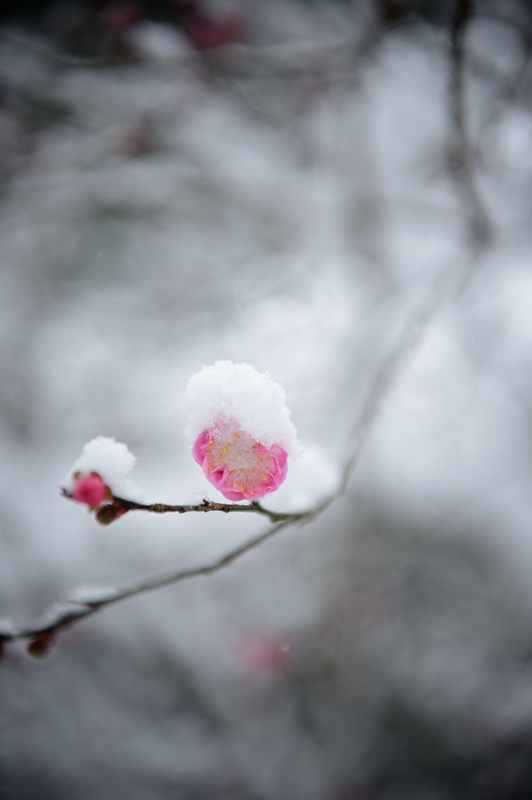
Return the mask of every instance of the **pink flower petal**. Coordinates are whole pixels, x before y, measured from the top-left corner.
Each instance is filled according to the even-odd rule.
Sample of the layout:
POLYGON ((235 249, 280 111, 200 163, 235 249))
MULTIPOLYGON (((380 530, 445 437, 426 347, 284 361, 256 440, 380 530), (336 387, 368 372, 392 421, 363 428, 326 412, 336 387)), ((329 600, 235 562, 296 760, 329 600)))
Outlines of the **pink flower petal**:
POLYGON ((221 419, 200 434, 194 443, 192 450, 193 456, 202 468, 207 479, 229 500, 257 499, 279 488, 286 478, 287 470, 287 452, 278 444, 267 447, 254 439, 233 420, 221 419))

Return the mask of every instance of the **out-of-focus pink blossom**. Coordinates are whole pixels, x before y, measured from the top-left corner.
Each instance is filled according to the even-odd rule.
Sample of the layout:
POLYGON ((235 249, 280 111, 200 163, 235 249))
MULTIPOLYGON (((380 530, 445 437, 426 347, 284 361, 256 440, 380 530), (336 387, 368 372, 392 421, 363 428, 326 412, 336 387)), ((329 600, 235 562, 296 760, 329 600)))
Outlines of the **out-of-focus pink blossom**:
POLYGON ((279 638, 265 634, 253 634, 246 637, 243 641, 241 647, 241 653, 242 659, 246 666, 251 668, 256 671, 260 671, 272 673, 283 673, 289 667, 292 655, 291 651, 292 649, 289 643, 279 638))
POLYGON ((193 46, 202 51, 213 50, 243 41, 245 28, 242 18, 236 14, 227 14, 223 17, 218 19, 211 19, 205 16, 199 16, 186 22, 183 26, 185 32, 193 46))
POLYGON ((192 450, 194 458, 201 467, 208 480, 229 500, 257 499, 276 490, 284 482, 287 472, 287 451, 277 443, 267 447, 254 439, 233 420, 220 419, 200 434, 194 443, 192 450))
POLYGON ((79 477, 76 482, 72 491, 72 498, 78 502, 86 504, 92 509, 98 509, 107 496, 108 491, 106 486, 98 473, 93 472, 88 475, 79 477))
POLYGON ((246 26, 244 17, 236 10, 214 15, 206 8, 201 0, 174 0, 173 4, 177 18, 177 22, 193 46, 200 51, 209 51, 240 42, 244 39, 246 26))

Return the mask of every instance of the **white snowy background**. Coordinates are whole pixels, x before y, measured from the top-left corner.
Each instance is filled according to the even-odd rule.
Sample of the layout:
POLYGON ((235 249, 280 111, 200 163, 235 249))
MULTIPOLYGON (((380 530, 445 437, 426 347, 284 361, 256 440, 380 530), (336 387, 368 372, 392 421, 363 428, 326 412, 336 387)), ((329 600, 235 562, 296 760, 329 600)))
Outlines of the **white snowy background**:
POLYGON ((532 77, 518 26, 480 13, 468 33, 467 107, 477 185, 494 232, 487 246, 471 240, 470 212, 449 169, 449 33, 419 21, 369 35, 372 4, 240 2, 249 29, 249 43, 206 61, 169 25, 145 22, 134 30, 142 61, 105 68, 67 64, 50 57, 51 43, 24 30, 5 28, 0 44, 0 161, 0 311, 1 393, 0 618, 23 625, 77 590, 120 585, 158 571, 207 563, 265 526, 252 515, 127 515, 106 529, 82 508, 59 497, 58 483, 87 440, 102 434, 125 442, 139 459, 131 477, 154 500, 180 503, 219 498, 193 460, 185 436, 184 388, 193 372, 218 359, 250 362, 283 385, 305 455, 290 465, 286 485, 264 505, 289 511, 307 508, 334 489, 353 446, 353 429, 386 359, 402 354, 378 396, 379 412, 368 427, 363 454, 344 497, 308 527, 286 530, 221 573, 125 601, 64 632, 46 660, 31 660, 21 643, 8 647, 0 667, 0 796, 4 800, 160 800, 434 800, 442 799, 521 800, 532 793, 532 771, 526 757, 532 726, 532 401, 529 387, 532 362, 532 118, 526 100, 532 77), (281 642, 288 655, 283 670, 268 669, 247 656, 249 639, 281 642))

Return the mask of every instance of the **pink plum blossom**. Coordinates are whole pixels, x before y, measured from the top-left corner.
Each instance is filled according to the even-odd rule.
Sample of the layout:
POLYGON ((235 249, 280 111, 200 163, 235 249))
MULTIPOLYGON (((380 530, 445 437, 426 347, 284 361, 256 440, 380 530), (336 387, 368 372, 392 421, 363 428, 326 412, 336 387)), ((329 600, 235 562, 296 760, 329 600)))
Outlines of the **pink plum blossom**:
POLYGON ((98 473, 93 472, 88 475, 82 475, 77 479, 72 492, 72 498, 78 502, 86 504, 92 509, 98 509, 106 498, 109 491, 98 473))
POLYGON ((218 361, 203 368, 189 379, 185 393, 188 423, 186 433, 190 440, 193 456, 202 468, 207 479, 229 500, 257 499, 278 489, 287 476, 287 456, 298 455, 301 450, 286 402, 285 391, 266 373, 260 373, 251 364, 218 361))
POLYGON ((249 499, 257 499, 278 489, 285 479, 287 472, 287 451, 280 445, 275 443, 268 447, 256 440, 233 420, 221 418, 201 432, 193 444, 192 452, 195 459, 202 468, 206 477, 227 499, 235 501, 249 499))

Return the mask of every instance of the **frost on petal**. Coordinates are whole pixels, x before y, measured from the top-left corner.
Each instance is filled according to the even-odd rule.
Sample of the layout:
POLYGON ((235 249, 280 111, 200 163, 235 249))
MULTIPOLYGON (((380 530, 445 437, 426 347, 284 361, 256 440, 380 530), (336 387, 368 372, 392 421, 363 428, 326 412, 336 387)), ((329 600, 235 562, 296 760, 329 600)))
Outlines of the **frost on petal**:
POLYGON ((187 432, 192 440, 192 453, 208 480, 229 500, 257 499, 277 489, 287 477, 287 455, 300 449, 282 388, 265 373, 260 373, 249 365, 222 361, 205 368, 191 378, 185 393, 189 422, 187 432))
POLYGON ((142 493, 128 478, 128 474, 135 463, 135 458, 125 444, 118 442, 111 438, 99 436, 86 443, 79 457, 74 463, 62 482, 61 487, 69 494, 74 496, 75 487, 81 479, 96 474, 110 490, 114 494, 126 499, 135 500, 141 499, 142 493))

